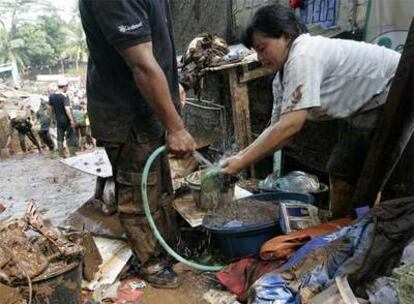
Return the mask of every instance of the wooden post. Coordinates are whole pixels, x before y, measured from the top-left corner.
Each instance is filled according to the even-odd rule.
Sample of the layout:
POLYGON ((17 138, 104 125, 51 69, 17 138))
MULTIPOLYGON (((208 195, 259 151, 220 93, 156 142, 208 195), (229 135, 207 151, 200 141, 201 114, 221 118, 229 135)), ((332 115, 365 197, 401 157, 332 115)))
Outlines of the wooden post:
MULTIPOLYGON (((249 101, 247 83, 240 83, 238 77, 237 73, 236 68, 231 68, 228 72, 229 85, 232 105, 235 142, 238 148, 241 150, 249 145, 252 141, 251 127, 250 116, 249 101)), ((255 178, 255 170, 253 164, 250 169, 251 177, 255 178)))
POLYGON ((414 130, 414 79, 413 75, 414 61, 414 20, 413 18, 408 34, 406 43, 394 78, 388 96, 385 106, 379 120, 378 126, 373 136, 363 169, 359 178, 355 192, 352 200, 354 207, 368 205, 372 206, 375 201, 378 192, 382 190, 398 162, 414 130))

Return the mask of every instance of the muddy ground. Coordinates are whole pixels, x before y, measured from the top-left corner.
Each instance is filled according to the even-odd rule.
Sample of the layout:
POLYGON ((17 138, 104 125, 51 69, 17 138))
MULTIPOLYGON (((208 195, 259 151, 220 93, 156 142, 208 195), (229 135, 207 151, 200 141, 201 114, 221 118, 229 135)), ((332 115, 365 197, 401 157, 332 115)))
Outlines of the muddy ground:
POLYGON ((4 213, 0 214, 0 220, 10 216, 17 217, 21 216, 25 211, 29 200, 35 200, 41 215, 45 219, 50 219, 54 224, 58 224, 90 198, 94 192, 95 182, 95 177, 90 175, 85 174, 69 167, 59 162, 57 158, 53 158, 46 152, 40 155, 37 152, 29 154, 19 154, 5 160, 0 160, 0 202, 4 204, 7 209, 4 213))
MULTIPOLYGON (((0 160, 0 203, 6 206, 6 211, 0 214, 0 220, 10 217, 19 217, 23 215, 30 199, 36 202, 42 218, 51 220, 53 224, 58 224, 78 208, 93 195, 95 184, 95 177, 71 168, 59 162, 57 158, 53 158, 46 153, 42 155, 33 153, 25 155, 19 154, 5 160, 0 160)), ((190 272, 183 275, 183 285, 177 290, 167 290, 155 289, 149 286, 145 288, 143 296, 138 303, 165 304, 203 304, 208 303, 202 299, 203 295, 209 288, 204 276, 190 272)))

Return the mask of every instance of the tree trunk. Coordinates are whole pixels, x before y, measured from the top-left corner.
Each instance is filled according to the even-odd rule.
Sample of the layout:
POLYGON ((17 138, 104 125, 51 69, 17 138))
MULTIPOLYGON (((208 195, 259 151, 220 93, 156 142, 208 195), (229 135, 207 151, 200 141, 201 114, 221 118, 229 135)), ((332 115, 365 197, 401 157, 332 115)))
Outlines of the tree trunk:
POLYGON ((18 69, 17 61, 13 53, 10 50, 9 56, 11 61, 12 69, 12 76, 15 88, 16 87, 20 87, 21 81, 18 69))

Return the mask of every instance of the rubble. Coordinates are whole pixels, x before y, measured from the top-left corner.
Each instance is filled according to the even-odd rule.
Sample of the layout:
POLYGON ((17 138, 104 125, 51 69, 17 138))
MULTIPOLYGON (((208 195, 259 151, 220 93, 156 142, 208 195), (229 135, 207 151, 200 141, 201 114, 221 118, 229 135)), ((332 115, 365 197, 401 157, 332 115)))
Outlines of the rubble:
POLYGON ((6 285, 0 283, 0 296, 1 294, 0 300, 0 304, 25 304, 27 303, 21 296, 18 288, 12 288, 6 285))
MULTIPOLYGON (((0 245, 0 283, 2 283, 2 290, 14 300, 6 303, 21 303, 15 293, 14 288, 18 288, 20 293, 26 295, 26 286, 29 286, 29 293, 27 297, 31 300, 33 294, 36 294, 36 288, 33 282, 38 282, 60 274, 66 269, 71 270, 73 265, 78 265, 81 261, 85 251, 84 247, 77 243, 72 241, 61 231, 50 225, 47 221, 43 221, 39 216, 34 202, 30 202, 27 211, 23 218, 19 219, 9 219, 0 223, 0 237, 2 241, 0 245)), ((41 293, 42 285, 38 285, 40 295, 41 293)))

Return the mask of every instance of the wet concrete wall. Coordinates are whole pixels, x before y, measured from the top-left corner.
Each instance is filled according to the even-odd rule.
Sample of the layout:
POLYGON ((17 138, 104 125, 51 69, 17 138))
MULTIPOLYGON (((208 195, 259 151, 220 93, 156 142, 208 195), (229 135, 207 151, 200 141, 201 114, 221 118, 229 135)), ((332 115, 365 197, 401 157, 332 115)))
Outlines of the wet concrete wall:
POLYGON ((268 0, 174 0, 170 0, 173 21, 174 37, 177 50, 177 54, 182 54, 191 40, 199 34, 205 32, 214 33, 225 39, 229 44, 234 44, 239 42, 240 34, 249 19, 259 7, 265 4, 279 2, 268 0))

